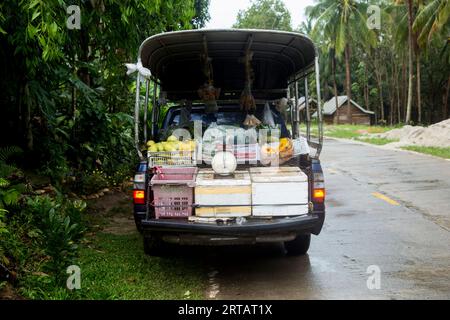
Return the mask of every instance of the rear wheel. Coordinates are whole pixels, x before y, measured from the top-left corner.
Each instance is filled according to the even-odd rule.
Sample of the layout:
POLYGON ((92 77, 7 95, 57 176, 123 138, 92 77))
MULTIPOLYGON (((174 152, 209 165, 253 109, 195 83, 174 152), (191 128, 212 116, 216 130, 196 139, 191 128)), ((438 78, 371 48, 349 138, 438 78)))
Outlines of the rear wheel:
POLYGON ((286 241, 284 244, 286 250, 288 254, 293 255, 302 255, 306 254, 309 248, 311 239, 311 234, 302 234, 297 236, 294 240, 290 241, 286 241))
POLYGON ((158 236, 154 235, 147 235, 143 237, 143 245, 145 254, 152 256, 162 256, 167 253, 167 246, 163 240, 158 236))

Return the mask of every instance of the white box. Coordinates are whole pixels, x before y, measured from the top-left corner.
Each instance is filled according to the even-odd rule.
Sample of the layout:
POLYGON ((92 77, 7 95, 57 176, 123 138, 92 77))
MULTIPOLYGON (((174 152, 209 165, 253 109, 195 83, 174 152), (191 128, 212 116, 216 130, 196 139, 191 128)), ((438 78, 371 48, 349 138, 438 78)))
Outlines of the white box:
POLYGON ((195 203, 201 207, 195 209, 195 215, 201 217, 227 217, 250 216, 251 212, 252 190, 250 176, 247 171, 236 171, 233 176, 223 177, 216 175, 211 169, 203 169, 198 172, 196 180, 196 186, 194 190, 195 198, 195 203))
POLYGON ((302 215, 308 213, 308 177, 299 168, 293 167, 264 167, 260 168, 250 168, 250 172, 252 184, 252 200, 253 208, 252 212, 253 216, 285 216, 302 215))

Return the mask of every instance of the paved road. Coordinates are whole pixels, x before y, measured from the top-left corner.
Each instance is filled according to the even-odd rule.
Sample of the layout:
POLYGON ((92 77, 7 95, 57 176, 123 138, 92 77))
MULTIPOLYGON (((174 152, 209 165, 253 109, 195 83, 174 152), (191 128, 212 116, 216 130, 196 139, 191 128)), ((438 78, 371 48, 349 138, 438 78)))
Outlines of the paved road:
POLYGON ((450 162, 436 158, 360 144, 326 139, 322 160, 325 172, 327 191, 327 218, 321 234, 313 238, 309 254, 302 257, 286 257, 280 245, 223 248, 204 254, 212 256, 210 270, 209 297, 215 299, 363 299, 422 299, 441 298, 450 299, 450 162), (380 289, 368 290, 367 283, 369 265, 380 269, 380 289))

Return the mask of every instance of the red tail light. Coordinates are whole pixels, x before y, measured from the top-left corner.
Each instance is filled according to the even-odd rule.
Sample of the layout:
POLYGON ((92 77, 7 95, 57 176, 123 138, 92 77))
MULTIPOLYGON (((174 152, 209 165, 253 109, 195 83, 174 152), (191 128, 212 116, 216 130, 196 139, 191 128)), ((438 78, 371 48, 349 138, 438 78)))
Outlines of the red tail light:
POLYGON ((143 190, 133 190, 133 199, 135 204, 145 204, 145 191, 143 190))
POLYGON ((313 198, 315 202, 319 202, 320 203, 324 202, 325 196, 325 189, 323 188, 315 188, 313 191, 313 198))

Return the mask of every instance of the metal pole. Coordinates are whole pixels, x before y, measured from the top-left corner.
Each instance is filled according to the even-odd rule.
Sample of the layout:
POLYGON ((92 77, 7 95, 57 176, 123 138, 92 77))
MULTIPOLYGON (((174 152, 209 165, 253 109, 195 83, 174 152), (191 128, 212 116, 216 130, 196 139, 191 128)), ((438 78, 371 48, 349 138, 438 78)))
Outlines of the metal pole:
POLYGON ((310 142, 311 122, 310 108, 309 104, 308 79, 306 76, 304 80, 305 95, 305 99, 306 119, 306 135, 308 143, 310 142))
POLYGON ((143 159, 142 153, 139 146, 139 119, 140 99, 140 75, 138 71, 137 75, 136 86, 136 98, 134 114, 135 130, 135 147, 137 151, 138 155, 140 159, 143 159))
MULTIPOLYGON (((287 105, 289 108, 289 119, 291 126, 291 131, 293 131, 293 116, 292 118, 293 112, 291 102, 291 91, 290 86, 288 83, 287 94, 287 105)), ((287 117, 288 118, 287 110, 285 109, 286 114, 286 118, 285 120, 286 122, 288 121, 287 117)), ((284 118, 284 115, 283 116, 284 118)))
POLYGON ((316 82, 317 96, 317 104, 318 126, 319 145, 317 149, 316 156, 318 158, 321 152, 323 141, 323 135, 322 104, 321 100, 320 79, 320 75, 319 58, 320 57, 316 56, 315 61, 316 82))
POLYGON ((146 88, 144 112, 144 142, 147 142, 147 118, 148 108, 149 92, 149 88, 150 80, 148 79, 146 79, 146 88))
POLYGON ((151 133, 152 139, 156 139, 157 120, 158 107, 157 106, 157 83, 155 82, 153 82, 153 90, 152 109, 152 126, 151 133))
POLYGON ((299 101, 298 94, 298 83, 296 80, 294 86, 295 95, 295 99, 294 116, 294 126, 295 130, 294 134, 294 138, 298 138, 299 136, 299 121, 298 102, 299 101))

